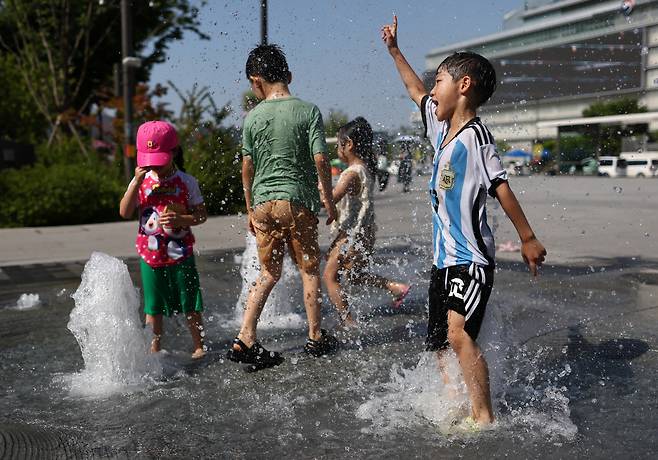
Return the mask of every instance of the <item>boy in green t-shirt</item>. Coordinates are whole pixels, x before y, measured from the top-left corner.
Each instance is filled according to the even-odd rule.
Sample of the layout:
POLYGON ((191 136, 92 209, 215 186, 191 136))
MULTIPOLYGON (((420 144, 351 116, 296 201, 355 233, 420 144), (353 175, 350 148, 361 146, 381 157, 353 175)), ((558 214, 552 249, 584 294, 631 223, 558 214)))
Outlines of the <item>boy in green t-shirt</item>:
POLYGON ((323 202, 328 214, 327 225, 335 219, 336 211, 331 192, 332 187, 321 113, 316 106, 291 96, 288 87, 292 77, 282 50, 277 45, 261 45, 251 51, 246 62, 246 73, 254 93, 261 101, 246 117, 243 128, 243 148, 242 181, 247 206, 249 231, 256 236, 261 271, 248 296, 241 330, 228 351, 227 358, 234 361, 265 367, 278 365, 284 360, 279 353, 266 350, 256 340, 257 323, 264 305, 271 291, 281 276, 283 257, 286 244, 302 276, 305 306, 309 328, 309 337, 304 350, 314 356, 321 356, 335 350, 338 341, 321 329, 320 252, 317 237, 317 213, 320 207, 319 177, 323 202))

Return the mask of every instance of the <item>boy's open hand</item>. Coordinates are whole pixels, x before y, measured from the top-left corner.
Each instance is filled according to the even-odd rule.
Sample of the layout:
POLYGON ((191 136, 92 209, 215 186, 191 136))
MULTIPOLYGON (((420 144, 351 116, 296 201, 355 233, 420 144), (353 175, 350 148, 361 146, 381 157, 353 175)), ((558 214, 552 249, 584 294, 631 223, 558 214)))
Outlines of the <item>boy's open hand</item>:
POLYGON ((546 250, 539 240, 534 237, 529 240, 522 243, 521 251, 524 262, 528 265, 531 272, 535 278, 537 275, 537 270, 542 264, 547 254, 546 250))
POLYGON ((393 23, 391 24, 384 25, 381 30, 382 34, 382 39, 385 43, 388 49, 398 48, 397 39, 397 28, 398 22, 397 17, 395 14, 393 17, 393 23))

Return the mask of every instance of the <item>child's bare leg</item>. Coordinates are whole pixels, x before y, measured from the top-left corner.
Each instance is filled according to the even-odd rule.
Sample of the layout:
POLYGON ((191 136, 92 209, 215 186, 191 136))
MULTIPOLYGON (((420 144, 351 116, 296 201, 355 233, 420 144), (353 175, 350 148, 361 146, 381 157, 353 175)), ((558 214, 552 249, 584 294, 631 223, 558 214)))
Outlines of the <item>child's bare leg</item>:
POLYGON ((448 339, 459 360, 471 403, 473 420, 481 424, 493 423, 494 419, 490 393, 488 367, 481 350, 464 329, 466 319, 461 315, 453 311, 448 311, 448 339))
POLYGON ((404 283, 387 280, 386 289, 390 292, 393 297, 397 297, 401 296, 408 290, 410 286, 404 283))
POLYGON ((157 315, 152 315, 146 314, 146 324, 150 326, 152 330, 154 336, 151 342, 150 352, 154 353, 161 351, 161 344, 162 326, 163 322, 161 314, 157 315))
POLYGON ((242 325, 238 338, 244 342, 246 346, 251 347, 256 340, 256 330, 259 317, 270 293, 278 281, 281 275, 281 265, 278 263, 278 269, 268 271, 263 265, 255 284, 250 290, 246 303, 246 307, 242 325))
POLYGON ((403 294, 409 287, 409 285, 402 283, 390 280, 382 276, 365 272, 359 272, 352 277, 352 281, 354 284, 371 286, 376 288, 388 290, 393 297, 398 297, 403 294))
POLYGON ((340 249, 334 246, 328 255, 327 262, 323 275, 323 279, 331 301, 337 310, 343 324, 347 326, 354 326, 356 324, 349 310, 349 306, 345 295, 340 284, 340 277, 339 272, 343 269, 340 259, 340 249))
POLYGON ((203 323, 202 316, 200 312, 192 312, 186 314, 188 325, 193 341, 194 351, 192 355, 193 358, 200 358, 204 356, 205 352, 203 348, 203 336, 204 328, 203 323))
POLYGON ((449 374, 447 368, 447 353, 445 349, 436 352, 438 369, 439 369, 444 385, 448 390, 448 395, 452 400, 456 400, 458 396, 457 389, 455 384, 449 374))
POLYGON ((313 340, 321 340, 321 286, 319 273, 316 271, 305 271, 300 268, 300 273, 302 278, 305 308, 307 316, 309 331, 309 338, 313 340))

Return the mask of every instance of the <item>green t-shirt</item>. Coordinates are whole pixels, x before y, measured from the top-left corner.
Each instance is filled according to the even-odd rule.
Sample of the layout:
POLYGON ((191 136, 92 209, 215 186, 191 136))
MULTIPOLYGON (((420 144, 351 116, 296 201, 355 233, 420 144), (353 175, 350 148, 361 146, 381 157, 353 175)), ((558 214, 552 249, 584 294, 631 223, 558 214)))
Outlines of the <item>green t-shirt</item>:
POLYGON ((321 113, 315 105, 303 101, 295 97, 287 97, 261 101, 246 117, 243 128, 243 155, 251 156, 255 170, 252 188, 253 206, 272 200, 285 200, 302 205, 314 213, 320 209, 320 200, 314 155, 319 153, 326 154, 327 150, 321 113))

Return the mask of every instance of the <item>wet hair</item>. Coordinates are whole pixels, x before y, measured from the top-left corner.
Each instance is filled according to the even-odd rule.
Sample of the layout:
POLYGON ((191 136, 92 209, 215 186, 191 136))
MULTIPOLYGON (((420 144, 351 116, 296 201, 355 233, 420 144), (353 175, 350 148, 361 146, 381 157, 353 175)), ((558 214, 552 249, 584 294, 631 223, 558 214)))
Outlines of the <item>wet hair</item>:
POLYGON ((172 150, 173 158, 173 162, 177 169, 183 172, 186 172, 184 165, 184 160, 183 151, 182 147, 179 145, 172 150))
POLYGON ((473 94, 475 95, 475 101, 478 107, 485 103, 495 91, 497 79, 495 70, 490 62, 485 57, 473 52, 465 51, 463 52, 456 52, 445 59, 437 68, 437 72, 444 71, 451 75, 453 81, 457 81, 465 76, 469 76, 474 84, 473 94))
POLYGON ((246 62, 245 70, 248 78, 257 76, 262 78, 269 83, 288 83, 289 75, 289 68, 287 63, 285 54, 277 44, 268 44, 266 45, 259 45, 250 52, 246 62))
POLYGON ((365 162, 369 174, 373 177, 376 175, 377 167, 377 163, 373 149, 373 131, 371 126, 364 117, 358 117, 339 128, 337 135, 338 140, 343 144, 349 139, 353 141, 355 154, 365 162))

